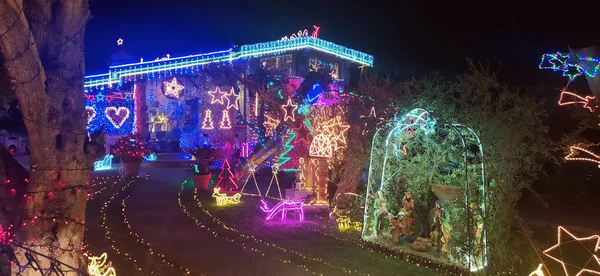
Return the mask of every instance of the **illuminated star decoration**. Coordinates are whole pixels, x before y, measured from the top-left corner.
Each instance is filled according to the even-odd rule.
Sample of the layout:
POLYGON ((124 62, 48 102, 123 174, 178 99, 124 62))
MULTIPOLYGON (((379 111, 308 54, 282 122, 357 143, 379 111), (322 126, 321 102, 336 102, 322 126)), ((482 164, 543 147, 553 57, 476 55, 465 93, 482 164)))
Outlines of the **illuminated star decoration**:
POLYGON ((225 98, 227 101, 227 105, 226 109, 231 109, 229 108, 233 107, 237 110, 239 110, 238 99, 239 101, 240 95, 241 94, 235 94, 235 89, 232 87, 229 93, 225 95, 227 97, 225 98))
POLYGON ((275 128, 279 125, 280 121, 277 119, 275 119, 265 114, 265 118, 267 119, 263 124, 265 128, 265 137, 269 137, 274 136, 274 132, 275 128))
POLYGON ((283 121, 287 121, 289 117, 292 121, 295 121, 295 113, 298 108, 298 105, 293 103, 291 98, 288 98, 287 103, 288 104, 284 105, 281 106, 284 111, 284 117, 283 121))
POLYGON ((373 106, 370 110, 369 114, 368 116, 362 115, 361 114, 360 118, 375 118, 377 117, 375 107, 373 106))
POLYGON ((331 140, 333 144, 335 150, 339 149, 342 145, 340 144, 346 145, 346 133, 350 127, 350 126, 342 123, 340 115, 336 117, 325 122, 322 126, 325 133, 331 140))
POLYGON ((165 93, 164 95, 168 97, 170 95, 171 95, 176 98, 179 98, 180 96, 180 91, 184 89, 184 86, 180 85, 177 81, 176 78, 173 78, 171 82, 167 81, 162 82, 165 86, 165 93))
POLYGON ((97 98, 93 95, 85 94, 84 96, 86 99, 87 100, 91 102, 91 101, 95 101, 96 99, 97 98))
POLYGON ((599 164, 598 166, 600 169, 600 156, 586 149, 582 148, 578 146, 571 146, 569 150, 569 154, 565 157, 566 160, 571 161, 586 161, 595 163, 599 164), (586 157, 574 157, 577 156, 582 156, 577 153, 582 152, 583 152, 586 157))
POLYGON ((578 95, 577 94, 565 91, 562 91, 560 95, 560 100, 559 98, 558 104, 562 106, 566 105, 577 104, 583 104, 583 107, 588 109, 590 112, 594 112, 596 108, 600 106, 598 102, 595 97, 591 96, 587 96, 583 97, 578 95))
POLYGON ((101 93, 98 93, 96 96, 96 100, 99 101, 104 101, 105 97, 106 96, 101 93))
POLYGON ((571 80, 572 80, 581 75, 585 74, 589 77, 596 77, 600 71, 600 59, 592 57, 573 54, 565 54, 558 52, 556 53, 544 54, 540 63, 539 68, 544 69, 563 72, 563 76, 567 76, 571 80), (584 63, 585 68, 580 65, 584 63))
POLYGON ((383 118, 378 118, 376 113, 375 106, 372 106, 368 115, 361 115, 360 118, 365 120, 364 126, 362 132, 363 136, 369 132, 368 129, 368 125, 372 123, 374 123, 374 124, 376 128, 380 125, 379 124, 385 121, 383 118))
POLYGON ((308 145, 310 145, 311 140, 310 135, 311 134, 309 129, 307 128, 305 123, 303 122, 301 122, 299 127, 295 128, 292 128, 293 130, 297 135, 295 139, 294 144, 299 143, 297 142, 303 141, 308 145))
POLYGON ((209 91, 208 93, 212 96, 211 103, 212 104, 216 103, 223 104, 224 104, 224 98, 229 94, 221 91, 219 87, 216 87, 215 91, 209 91))
POLYGON ((123 45, 123 40, 124 39, 120 38, 117 40, 117 44, 119 45, 123 45))
POLYGON ((600 235, 594 235, 587 237, 579 238, 574 235, 561 226, 558 226, 558 239, 557 244, 543 251, 544 254, 553 260, 561 264, 567 276, 576 275, 576 276, 583 275, 586 271, 590 274, 596 274, 600 275, 600 259, 596 254, 600 248, 600 235), (565 246, 569 246, 569 248, 574 249, 568 245, 575 244, 580 251, 576 252, 585 254, 589 253, 589 258, 585 259, 577 259, 577 264, 565 262, 565 258, 576 256, 580 256, 571 250, 567 252, 563 252, 565 246), (574 271, 573 274, 569 272, 574 271))

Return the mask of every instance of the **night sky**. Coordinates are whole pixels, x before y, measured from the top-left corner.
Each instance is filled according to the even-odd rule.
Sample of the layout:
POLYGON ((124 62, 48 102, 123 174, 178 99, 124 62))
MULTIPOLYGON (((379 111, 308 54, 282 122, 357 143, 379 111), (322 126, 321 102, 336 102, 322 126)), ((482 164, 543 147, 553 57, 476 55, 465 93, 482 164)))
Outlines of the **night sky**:
POLYGON ((173 57, 229 48, 233 44, 244 44, 276 40, 302 29, 311 29, 313 24, 321 26, 320 38, 374 55, 376 66, 389 71, 398 70, 401 76, 420 75, 435 69, 449 75, 464 72, 466 56, 479 61, 489 61, 493 67, 501 65, 500 78, 516 84, 534 83, 541 77, 554 74, 536 69, 543 52, 567 51, 567 44, 574 48, 600 45, 600 31, 594 31, 592 23, 599 28, 598 13, 593 14, 593 8, 580 4, 576 8, 567 5, 517 6, 525 1, 495 5, 483 0, 477 5, 447 3, 452 1, 413 1, 429 3, 404 4, 400 5, 383 1, 254 1, 247 3, 234 1, 136 0, 90 0, 91 10, 94 17, 89 23, 86 31, 87 73, 105 73, 110 62, 109 56, 117 50, 116 39, 123 37, 125 48, 137 61, 142 56, 146 62, 169 53, 173 57))

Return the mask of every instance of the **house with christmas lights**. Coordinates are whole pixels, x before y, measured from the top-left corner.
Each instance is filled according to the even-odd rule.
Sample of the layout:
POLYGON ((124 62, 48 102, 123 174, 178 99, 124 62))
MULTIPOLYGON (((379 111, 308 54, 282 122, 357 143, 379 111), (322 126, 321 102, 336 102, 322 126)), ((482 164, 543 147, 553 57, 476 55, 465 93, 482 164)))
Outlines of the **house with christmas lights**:
MULTIPOLYGON (((86 76, 84 87, 89 134, 103 127, 108 145, 112 145, 119 138, 132 133, 138 133, 159 152, 168 152, 206 143, 220 147, 242 147, 242 156, 252 153, 257 144, 263 143, 265 137, 277 136, 277 131, 273 131, 279 124, 295 117, 294 113, 299 113, 298 105, 333 105, 344 95, 344 88, 351 78, 359 75, 362 67, 373 65, 374 56, 318 38, 318 28, 316 25, 311 35, 305 30, 279 40, 238 46, 223 50, 178 57, 165 57, 160 59, 133 63, 121 48, 113 57, 114 65, 108 68, 108 73, 86 76), (270 98, 288 99, 286 118, 276 118, 268 109, 274 107, 267 103, 270 98), (309 90, 303 100, 291 100, 299 89, 309 90)), ((123 41, 119 38, 118 46, 123 48, 123 41)))

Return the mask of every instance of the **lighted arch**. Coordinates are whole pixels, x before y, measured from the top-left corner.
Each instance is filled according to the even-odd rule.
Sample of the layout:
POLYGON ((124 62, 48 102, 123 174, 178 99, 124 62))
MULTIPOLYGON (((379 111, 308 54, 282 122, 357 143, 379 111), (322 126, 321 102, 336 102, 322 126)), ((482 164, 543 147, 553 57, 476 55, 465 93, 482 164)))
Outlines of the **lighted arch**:
MULTIPOLYGON (((454 141, 449 141, 462 148, 455 157, 462 159, 461 164, 464 169, 464 183, 459 187, 464 193, 466 220, 467 229, 471 229, 471 223, 481 220, 483 224, 481 243, 474 244, 473 237, 467 233, 467 254, 461 255, 464 265, 473 271, 483 268, 487 263, 487 242, 485 220, 485 215, 487 211, 487 197, 488 185, 485 179, 485 168, 483 162, 483 149, 478 136, 472 129, 461 124, 440 123, 433 117, 431 113, 419 107, 406 113, 395 120, 383 126, 376 131, 373 138, 370 157, 369 172, 366 195, 362 234, 364 240, 370 240, 374 238, 372 231, 374 203, 374 199, 378 190, 386 190, 393 181, 402 177, 402 167, 394 166, 392 160, 400 158, 407 158, 407 153, 406 145, 412 141, 416 135, 435 135, 438 130, 440 135, 452 132, 452 137, 456 137, 454 141), (474 206, 469 207, 472 202, 477 202, 483 216, 473 218, 471 211, 474 206), (482 249, 478 256, 472 256, 476 249, 482 249), (476 178, 479 178, 479 184, 473 185, 476 178), (476 165, 477 169, 473 169, 476 165)), ((443 140, 451 136, 448 135, 442 138, 437 137, 440 146, 446 145, 447 141, 443 140)), ((455 171, 462 169, 458 167, 455 171)))

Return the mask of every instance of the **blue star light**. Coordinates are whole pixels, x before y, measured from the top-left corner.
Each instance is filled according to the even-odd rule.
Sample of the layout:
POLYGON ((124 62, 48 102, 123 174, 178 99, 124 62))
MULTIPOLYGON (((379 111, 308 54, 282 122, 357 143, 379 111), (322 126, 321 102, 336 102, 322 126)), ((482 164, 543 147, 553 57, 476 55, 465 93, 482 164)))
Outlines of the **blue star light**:
POLYGON ((101 93, 98 93, 96 96, 96 100, 99 101, 104 101, 105 97, 106 96, 101 93))

